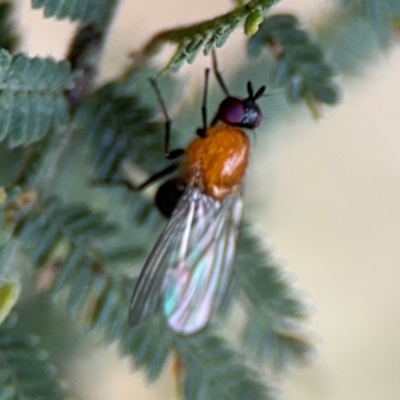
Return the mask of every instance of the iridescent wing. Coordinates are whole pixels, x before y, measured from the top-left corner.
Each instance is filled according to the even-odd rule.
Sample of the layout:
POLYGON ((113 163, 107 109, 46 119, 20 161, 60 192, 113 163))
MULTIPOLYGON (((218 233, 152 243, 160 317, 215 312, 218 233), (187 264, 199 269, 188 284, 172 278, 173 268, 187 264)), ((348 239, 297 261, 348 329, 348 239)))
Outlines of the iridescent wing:
POLYGON ((242 194, 240 189, 233 190, 223 201, 219 202, 201 192, 198 188, 188 185, 168 223, 161 234, 140 275, 132 297, 130 312, 130 324, 138 324, 148 315, 154 313, 161 302, 163 311, 171 328, 176 331, 185 334, 191 334, 203 328, 221 304, 229 286, 236 245, 238 228, 242 212, 242 194))

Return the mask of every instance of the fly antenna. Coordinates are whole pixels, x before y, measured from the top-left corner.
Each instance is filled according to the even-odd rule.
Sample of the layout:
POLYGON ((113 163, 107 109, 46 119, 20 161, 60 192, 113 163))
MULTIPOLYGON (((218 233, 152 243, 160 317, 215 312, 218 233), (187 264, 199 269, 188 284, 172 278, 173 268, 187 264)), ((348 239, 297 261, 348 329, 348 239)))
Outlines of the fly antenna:
POLYGON ((266 86, 264 85, 262 86, 261 86, 255 94, 254 97, 255 100, 257 100, 257 99, 262 97, 266 89, 266 86))
POLYGON ((254 90, 253 85, 251 81, 248 81, 247 83, 248 99, 254 101, 255 101, 261 97, 263 97, 266 87, 265 85, 261 86, 254 94, 254 90))
POLYGON ((247 88, 248 94, 250 99, 254 99, 254 95, 253 86, 251 81, 248 81, 247 84, 247 88))
POLYGON ((287 90, 283 90, 281 91, 270 93, 266 93, 261 95, 260 97, 269 97, 277 95, 287 94, 287 90))

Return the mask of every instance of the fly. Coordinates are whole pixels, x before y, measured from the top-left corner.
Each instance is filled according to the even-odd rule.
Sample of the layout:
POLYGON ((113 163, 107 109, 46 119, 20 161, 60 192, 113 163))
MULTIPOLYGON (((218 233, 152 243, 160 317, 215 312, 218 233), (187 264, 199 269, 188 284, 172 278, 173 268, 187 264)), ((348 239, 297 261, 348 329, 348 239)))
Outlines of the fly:
POLYGON ((243 204, 243 181, 248 163, 250 142, 243 128, 253 129, 261 125, 262 113, 256 102, 265 92, 265 85, 255 91, 250 81, 247 85, 248 96, 244 99, 231 96, 217 68, 214 56, 213 63, 216 77, 226 96, 209 126, 206 106, 209 70, 207 68, 202 110, 203 127, 196 131, 197 137, 184 149, 169 150, 171 122, 163 99, 155 81, 151 81, 166 120, 165 127, 165 152, 168 159, 184 156, 184 162, 177 164, 172 164, 140 185, 140 189, 180 167, 181 173, 179 177, 165 182, 160 188, 156 196, 156 203, 162 213, 170 218, 143 267, 133 292, 129 312, 129 323, 136 326, 161 307, 169 327, 176 332, 187 335, 195 333, 205 327, 223 302, 227 293, 231 279, 239 226, 241 220, 243 204))

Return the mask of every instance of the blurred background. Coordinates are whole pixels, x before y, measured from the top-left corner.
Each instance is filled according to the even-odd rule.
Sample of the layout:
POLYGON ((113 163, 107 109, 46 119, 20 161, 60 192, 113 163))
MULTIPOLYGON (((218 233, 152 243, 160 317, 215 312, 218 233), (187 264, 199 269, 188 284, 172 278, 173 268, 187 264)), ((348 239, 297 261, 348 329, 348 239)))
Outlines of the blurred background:
MULTIPOLYGON (((343 89, 342 102, 334 108, 325 107, 322 120, 314 121, 305 106, 297 106, 279 122, 264 121, 264 127, 257 132, 247 184, 247 215, 265 235, 275 254, 284 263, 312 306, 311 329, 314 333, 318 351, 310 365, 292 370, 284 384, 284 398, 291 400, 315 399, 332 400, 398 400, 400 395, 400 275, 400 115, 398 97, 400 86, 400 48, 396 45, 388 51, 379 54, 351 77, 337 77, 343 89)), ((198 0, 122 0, 110 33, 101 69, 102 80, 115 76, 126 65, 129 52, 139 47, 158 30, 207 19, 228 11, 232 4, 228 1, 198 0)), ((168 369, 157 383, 149 386, 140 372, 134 372, 127 361, 119 359, 115 348, 111 347, 83 357, 80 361, 69 368, 68 377, 83 400, 128 399, 175 399, 175 388, 168 369)), ((62 58, 74 28, 72 23, 43 19, 41 11, 31 11, 29 2, 18 1, 22 18, 23 50, 30 54, 62 58)), ((272 12, 294 12, 304 23, 306 28, 319 28, 335 3, 319 0, 283 0, 272 12)), ((220 65, 227 79, 246 57, 243 33, 238 29, 219 52, 220 65)), ((193 65, 186 66, 176 74, 191 95, 200 91, 204 69, 210 60, 200 56, 193 65)))

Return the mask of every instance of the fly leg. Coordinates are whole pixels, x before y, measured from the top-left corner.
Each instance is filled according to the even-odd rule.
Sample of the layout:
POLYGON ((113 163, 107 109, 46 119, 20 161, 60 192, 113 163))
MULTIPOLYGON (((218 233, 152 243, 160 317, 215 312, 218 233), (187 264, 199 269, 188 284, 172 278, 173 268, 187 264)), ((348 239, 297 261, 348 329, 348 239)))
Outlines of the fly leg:
POLYGON ((170 174, 178 169, 179 165, 178 163, 174 163, 161 170, 157 172, 151 176, 146 180, 140 184, 136 185, 130 179, 124 178, 108 178, 100 179, 96 180, 96 179, 91 180, 91 185, 100 186, 100 185, 113 186, 124 186, 130 190, 135 191, 139 191, 143 190, 149 186, 153 183, 161 179, 170 174))
POLYGON ((211 54, 213 71, 220 86, 226 97, 231 97, 231 96, 228 89, 221 72, 220 71, 218 66, 218 62, 216 54, 216 51, 213 49, 211 54))
MULTIPOLYGON (((215 49, 213 49, 211 53, 212 63, 212 68, 215 76, 219 85, 227 98, 230 98, 231 96, 221 72, 219 69, 218 62, 215 49)), ((219 111, 217 111, 217 112, 213 118, 210 126, 214 126, 219 120, 219 111)))
MULTIPOLYGON (((131 180, 124 178, 107 178, 91 181, 91 185, 99 185, 124 186, 133 191, 139 191, 144 189, 153 183, 165 177, 178 169, 180 163, 175 163, 170 165, 169 165, 151 176, 141 184, 135 185, 131 180)), ((170 148, 171 126, 171 121, 163 98, 154 78, 150 78, 149 81, 155 92, 165 119, 165 142, 164 146, 165 156, 168 160, 173 160, 184 154, 184 149, 181 148, 172 150, 170 148)))
POLYGON ((208 67, 205 71, 205 80, 202 105, 201 111, 203 127, 199 128, 196 130, 196 134, 201 137, 205 137, 208 126, 207 109, 208 88, 209 82, 209 73, 210 71, 208 67))
POLYGON ((171 124, 171 120, 168 113, 165 103, 155 79, 151 77, 149 80, 156 94, 157 98, 165 119, 165 144, 164 142, 165 157, 170 160, 176 159, 178 157, 184 154, 184 149, 181 148, 173 150, 170 149, 171 124))

